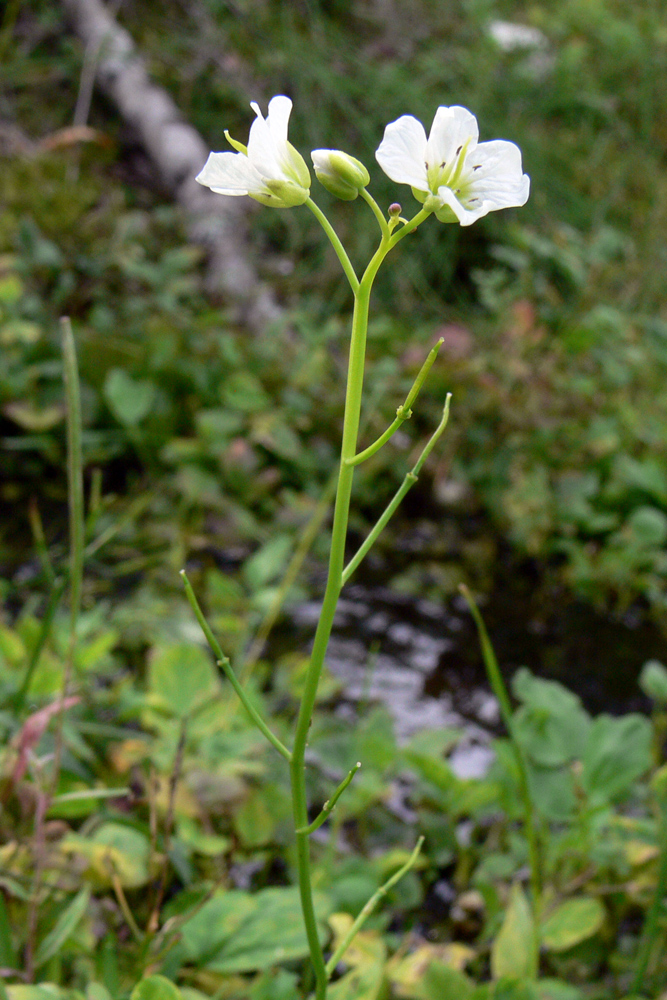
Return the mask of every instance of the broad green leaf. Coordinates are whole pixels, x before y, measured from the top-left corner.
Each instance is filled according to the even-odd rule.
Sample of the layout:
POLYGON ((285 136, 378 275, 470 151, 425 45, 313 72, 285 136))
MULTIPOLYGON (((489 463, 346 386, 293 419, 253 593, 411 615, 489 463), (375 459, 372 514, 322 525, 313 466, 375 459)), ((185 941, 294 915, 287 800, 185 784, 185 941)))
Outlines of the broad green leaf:
POLYGON ((203 966, 209 958, 215 955, 225 941, 232 937, 242 924, 244 919, 255 911, 256 903, 250 894, 239 890, 230 890, 226 892, 217 892, 188 920, 182 926, 181 937, 188 958, 199 966, 203 966))
POLYGON ((509 904, 500 930, 493 944, 491 954, 491 967, 493 978, 499 980, 505 977, 519 979, 532 977, 535 972, 535 936, 533 919, 527 899, 519 883, 513 883, 509 904))
POLYGON ((147 380, 138 380, 133 378, 120 368, 114 368, 108 372, 104 385, 104 395, 107 403, 113 414, 120 423, 131 427, 141 422, 150 412, 154 403, 156 392, 155 384, 147 380))
POLYGON ((227 378, 223 385, 221 394, 223 403, 231 410, 238 410, 248 413, 267 409, 271 402, 260 381, 250 372, 243 370, 239 370, 227 378))
MULTIPOLYGON (((269 888, 252 895, 238 890, 217 893, 182 926, 182 942, 188 957, 200 967, 226 975, 267 969, 278 964, 303 958, 309 954, 297 889, 269 888)), ((328 900, 316 895, 316 909, 321 920, 329 909, 328 900)))
POLYGON ((638 681, 640 687, 644 693, 654 701, 664 704, 667 704, 667 669, 663 664, 656 660, 650 660, 643 665, 638 681))
POLYGON ((428 967, 422 979, 415 988, 414 995, 421 1000, 468 1000, 473 990, 473 983, 465 974, 450 967, 441 962, 434 961, 428 967))
POLYGON ((292 539, 287 535, 276 535, 245 561, 243 568, 243 576, 251 589, 256 590, 274 581, 282 572, 285 566, 293 544, 292 539))
POLYGON ((667 539, 667 516, 659 509, 649 506, 642 506, 637 508, 630 514, 623 529, 631 544, 640 548, 649 548, 662 547, 667 539))
POLYGON ((581 897, 566 901, 556 908, 543 922, 541 936, 543 946, 549 950, 557 952, 564 951, 593 936, 602 926, 605 916, 604 908, 599 899, 591 897, 581 897))
POLYGON ((219 683, 209 652, 192 642, 154 647, 149 662, 149 686, 151 694, 157 695, 162 705, 174 715, 181 718, 188 715, 196 708, 215 696, 219 690, 219 683))
POLYGON ((637 779, 651 767, 651 751, 652 731, 650 722, 646 717, 632 713, 619 718, 613 718, 607 715, 599 715, 592 724, 583 758, 582 784, 585 790, 598 801, 609 802, 630 790, 637 779))
POLYGON ((543 979, 536 984, 539 1000, 583 1000, 583 994, 578 988, 560 980, 552 979, 543 979))
POLYGON ((109 991, 103 984, 95 982, 88 984, 86 988, 86 1000, 114 1000, 109 991))
POLYGON ((490 1000, 539 1000, 539 996, 536 983, 510 977, 504 977, 494 983, 490 995, 490 1000))
POLYGON ((531 802, 544 819, 559 823, 566 822, 570 819, 577 805, 575 791, 574 777, 570 770, 563 768, 549 768, 529 763, 528 768, 530 795, 531 802))
POLYGON ((87 910, 90 898, 89 888, 84 887, 74 898, 70 904, 62 911, 51 931, 42 940, 35 954, 35 965, 38 969, 57 953, 74 931, 87 910))
POLYGON ((182 1000, 182 994, 176 985, 165 977, 160 975, 152 975, 144 978, 135 986, 131 994, 130 1000, 182 1000))
POLYGON ((583 708, 579 698, 556 682, 534 677, 526 668, 517 671, 511 683, 516 696, 523 704, 514 715, 513 726, 514 734, 531 760, 541 766, 555 767, 580 757, 583 752, 590 723, 590 718, 583 708))
POLYGON ((250 995, 250 1000, 294 1000, 298 995, 298 978, 295 974, 284 969, 267 970, 253 985, 250 995))

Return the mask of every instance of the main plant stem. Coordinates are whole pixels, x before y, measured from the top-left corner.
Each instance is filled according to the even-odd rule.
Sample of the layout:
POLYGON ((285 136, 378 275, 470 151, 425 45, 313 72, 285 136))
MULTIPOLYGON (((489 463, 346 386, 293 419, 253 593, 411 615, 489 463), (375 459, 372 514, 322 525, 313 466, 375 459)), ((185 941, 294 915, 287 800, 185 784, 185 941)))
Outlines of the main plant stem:
MULTIPOLYGON (((413 231, 430 213, 424 209, 394 234, 386 225, 379 246, 358 285, 351 265, 328 222, 325 228, 343 265, 355 296, 352 326, 340 464, 334 511, 327 582, 300 706, 290 764, 290 772, 296 841, 298 878, 302 909, 315 980, 315 1000, 326 1000, 328 975, 319 939, 312 891, 305 770, 305 753, 317 691, 342 586, 350 503, 354 474, 353 460, 356 453, 361 411, 368 319, 371 289, 378 270, 385 256, 404 236, 413 231)), ((321 223, 323 216, 309 200, 309 206, 321 223)))
POLYGON ((389 239, 383 238, 363 277, 355 294, 340 464, 332 530, 327 583, 320 616, 315 636, 298 717, 290 767, 294 820, 296 832, 298 873, 301 901, 309 946, 316 979, 315 1000, 325 1000, 328 979, 318 934, 312 895, 309 843, 305 830, 308 826, 304 757, 320 677, 341 589, 354 467, 346 462, 356 454, 361 409, 370 293, 376 273, 389 247, 389 239))

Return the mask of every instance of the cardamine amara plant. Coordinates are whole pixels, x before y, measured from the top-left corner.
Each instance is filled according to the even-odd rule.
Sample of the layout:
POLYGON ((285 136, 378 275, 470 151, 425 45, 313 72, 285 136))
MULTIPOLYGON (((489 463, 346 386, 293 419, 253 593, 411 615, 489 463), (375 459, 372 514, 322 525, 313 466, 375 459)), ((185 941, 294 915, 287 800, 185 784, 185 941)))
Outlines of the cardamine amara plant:
POLYGON ((420 839, 406 864, 370 899, 334 952, 326 958, 318 933, 312 890, 309 838, 327 819, 361 764, 357 763, 330 797, 317 817, 310 821, 306 794, 305 753, 318 687, 340 593, 418 477, 421 468, 448 424, 450 395, 445 399, 442 417, 416 463, 357 552, 346 564, 345 549, 355 468, 378 452, 412 414, 412 407, 437 354, 439 343, 430 351, 412 387, 389 427, 372 444, 358 450, 370 298, 375 277, 388 254, 406 237, 433 215, 438 222, 468 226, 491 211, 526 204, 530 181, 522 171, 521 152, 512 142, 501 140, 479 143, 477 120, 467 109, 458 106, 438 108, 428 138, 422 124, 412 116, 403 116, 388 125, 375 157, 382 169, 396 183, 409 185, 420 207, 410 219, 403 218, 400 204, 391 204, 386 215, 368 191, 371 176, 363 163, 343 151, 319 148, 311 153, 315 176, 326 190, 345 201, 360 198, 369 206, 379 229, 379 245, 360 277, 334 229, 310 195, 311 177, 307 163, 286 137, 293 102, 281 94, 270 101, 266 119, 256 103, 247 146, 225 134, 235 152, 212 152, 197 180, 221 196, 249 196, 269 208, 307 207, 321 224, 338 257, 354 298, 341 452, 332 529, 327 583, 291 746, 286 746, 277 738, 251 702, 203 616, 191 586, 183 573, 188 598, 217 660, 256 725, 289 766, 290 772, 300 897, 314 975, 316 1000, 325 1000, 332 973, 354 937, 387 890, 415 863, 421 844, 420 839))

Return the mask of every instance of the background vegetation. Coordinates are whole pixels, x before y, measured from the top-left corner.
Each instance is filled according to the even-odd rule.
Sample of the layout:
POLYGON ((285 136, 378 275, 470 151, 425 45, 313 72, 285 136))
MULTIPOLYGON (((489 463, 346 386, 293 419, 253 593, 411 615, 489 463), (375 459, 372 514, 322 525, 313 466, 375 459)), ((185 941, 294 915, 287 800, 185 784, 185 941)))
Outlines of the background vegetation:
MULTIPOLYGON (((293 997, 304 943, 298 939, 277 973, 274 929, 293 919, 284 775, 265 755, 192 639, 199 641, 180 592, 177 570, 188 563, 221 641, 238 661, 272 599, 296 538, 315 515, 335 463, 350 304, 333 255, 306 211, 257 211, 251 219, 258 264, 285 304, 284 319, 254 336, 234 322, 226 305, 204 293, 204 265, 141 149, 105 101, 95 95, 89 118, 98 138, 84 145, 51 140, 73 120, 83 58, 57 3, 7 4, 0 28, 0 429, 3 448, 1 557, 5 613, 0 634, 3 733, 1 966, 78 990, 100 983, 113 997, 126 994, 141 973, 154 970, 221 997, 293 997), (82 378, 89 553, 75 677, 82 699, 65 722, 62 779, 44 826, 34 822, 57 732, 28 725, 61 688, 68 622, 53 606, 53 628, 42 644, 48 588, 66 573, 65 417, 58 316, 72 316, 82 378), (67 799, 92 787, 118 787, 115 799, 67 799), (186 670, 193 690, 174 692, 186 670)), ((450 389, 454 394, 452 419, 437 462, 371 564, 371 575, 407 593, 444 601, 463 577, 482 592, 494 583, 499 549, 535 563, 546 592, 573 593, 617 614, 633 607, 665 626, 667 565, 667 317, 664 304, 667 116, 665 8, 657 1, 575 0, 558 4, 489 0, 361 0, 126 2, 119 13, 161 83, 214 149, 224 149, 224 128, 243 140, 252 98, 287 92, 295 103, 291 135, 299 149, 337 145, 366 162, 381 205, 398 197, 372 158, 387 122, 407 112, 429 122, 438 104, 464 104, 477 114, 483 139, 508 138, 520 144, 533 192, 525 209, 487 218, 470 229, 425 225, 380 281, 370 340, 368 438, 385 426, 436 336, 446 339, 412 425, 359 474, 354 530, 361 533, 397 484, 450 389), (498 20, 526 24, 542 33, 536 45, 505 50, 490 28, 498 20), (395 541, 418 523, 408 554, 395 541)), ((410 774, 412 825, 428 833, 424 866, 399 884, 347 972, 349 996, 443 997, 447 972, 424 973, 434 960, 482 980, 502 966, 491 952, 527 849, 513 810, 512 764, 499 743, 497 771, 486 782, 460 782, 445 763, 456 736, 397 749, 384 713, 369 708, 352 731, 334 712, 336 681, 323 692, 313 798, 358 758, 365 764, 320 855, 322 914, 354 914, 381 881, 402 864, 415 838, 393 809, 393 773, 410 774)), ((553 912, 576 896, 590 901, 585 938, 547 937, 543 973, 578 990, 539 996, 622 996, 655 882, 660 823, 643 777, 660 758, 663 722, 586 720, 573 697, 534 687, 524 676, 515 686, 521 713, 580 733, 571 746, 526 735, 545 800, 539 804, 553 912)), ((303 660, 290 654, 252 674, 257 694, 286 726, 293 712, 303 660)), ((375 237, 358 204, 335 203, 323 190, 315 195, 362 261, 375 237)), ((314 542, 310 571, 290 596, 318 591, 324 542, 314 542)), ((655 958, 646 996, 665 986, 665 970, 655 958)), ((10 1000, 41 1000, 14 985, 10 1000)))

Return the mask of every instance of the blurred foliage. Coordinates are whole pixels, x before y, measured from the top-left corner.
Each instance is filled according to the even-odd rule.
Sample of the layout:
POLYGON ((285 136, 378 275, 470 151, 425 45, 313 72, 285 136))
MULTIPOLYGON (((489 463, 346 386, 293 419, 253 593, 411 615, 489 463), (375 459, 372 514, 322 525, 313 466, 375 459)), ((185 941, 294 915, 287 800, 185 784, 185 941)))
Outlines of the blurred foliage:
MULTIPOLYGON (((380 432, 436 334, 445 335, 444 361, 436 366, 409 434, 415 445, 430 426, 446 390, 454 390, 454 411, 444 457, 435 469, 435 516, 484 511, 496 530, 586 598, 622 609, 641 596, 664 620, 667 524, 664 383, 667 327, 662 298, 667 187, 663 176, 666 42, 662 4, 590 0, 551 6, 489 0, 297 3, 170 0, 163 4, 124 4, 121 16, 149 61, 150 69, 214 148, 224 148, 224 128, 243 139, 249 126, 249 98, 284 91, 296 101, 291 134, 300 148, 335 144, 372 163, 386 121, 409 112, 428 122, 439 103, 460 103, 475 109, 484 139, 502 136, 519 142, 532 183, 532 198, 522 211, 491 216, 472 228, 426 225, 380 280, 370 346, 371 403, 365 433, 380 432), (498 19, 526 24, 539 33, 529 47, 502 45, 492 33, 498 19)), ((308 212, 256 210, 251 218, 262 269, 289 305, 285 321, 252 340, 204 293, 200 255, 185 243, 177 211, 167 205, 146 159, 103 100, 94 98, 90 117, 97 141, 74 146, 58 131, 71 122, 82 58, 56 7, 40 1, 18 11, 2 68, 0 114, 7 124, 0 147, 0 336, 5 360, 0 377, 0 431, 7 458, 3 496, 13 502, 38 494, 58 524, 63 444, 56 317, 71 314, 79 343, 84 389, 86 467, 102 469, 106 490, 118 493, 151 481, 184 528, 164 525, 163 534, 200 532, 207 512, 230 547, 266 541, 276 517, 299 525, 333 466, 341 408, 348 301, 334 258, 308 212)), ((403 469, 392 444, 359 475, 357 531, 365 531, 364 511, 387 499, 403 469)), ((373 228, 357 223, 362 206, 342 204, 317 191, 358 261, 372 248, 373 228)), ((372 187, 381 203, 396 200, 396 189, 375 167, 372 187)), ((6 524, 2 554, 15 564, 17 526, 6 524)), ((402 588, 419 589, 421 576, 400 567, 402 588)))

